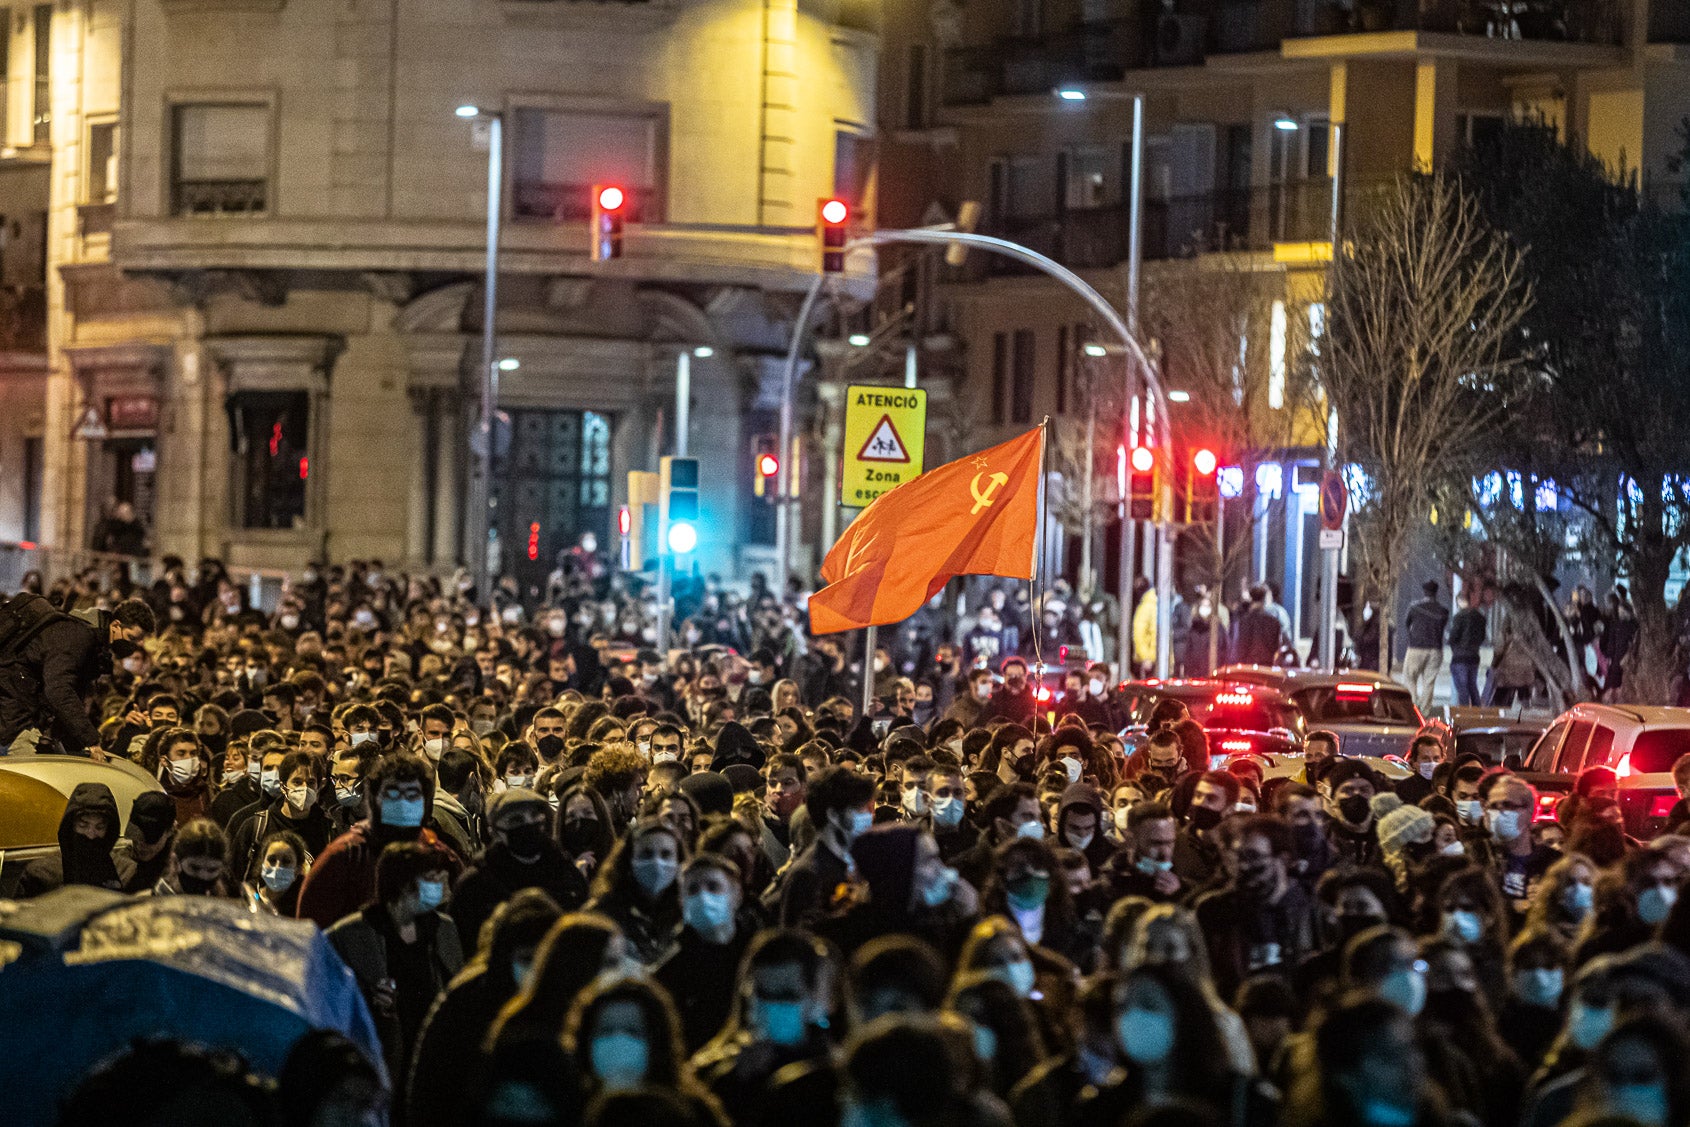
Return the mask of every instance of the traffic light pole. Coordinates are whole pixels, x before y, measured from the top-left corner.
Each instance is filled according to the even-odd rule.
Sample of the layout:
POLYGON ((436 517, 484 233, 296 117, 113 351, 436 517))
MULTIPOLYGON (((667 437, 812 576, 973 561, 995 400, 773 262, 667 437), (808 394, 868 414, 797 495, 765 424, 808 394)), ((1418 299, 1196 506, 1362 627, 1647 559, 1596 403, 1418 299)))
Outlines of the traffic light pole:
POLYGON ((491 508, 494 455, 494 424, 498 392, 499 370, 495 359, 497 292, 502 209, 502 115, 492 111, 480 111, 489 119, 486 236, 483 321, 481 335, 480 386, 481 397, 480 438, 476 469, 471 484, 467 535, 477 599, 484 605, 490 605, 493 586, 491 551, 491 508))
MULTIPOLYGON (((1335 671, 1338 657, 1336 639, 1338 614, 1336 605, 1341 553, 1340 549, 1322 549, 1321 604, 1318 618, 1320 633, 1316 649, 1320 667, 1335 671)), ((1346 131, 1344 122, 1333 122, 1330 127, 1333 153, 1332 197, 1329 224, 1329 237, 1332 249, 1331 263, 1334 270, 1337 259, 1343 193, 1346 131)), ((1325 462, 1328 471, 1336 467, 1336 432, 1329 420, 1325 462)), ((1329 270, 1327 285, 1330 295, 1332 276, 1329 270)))

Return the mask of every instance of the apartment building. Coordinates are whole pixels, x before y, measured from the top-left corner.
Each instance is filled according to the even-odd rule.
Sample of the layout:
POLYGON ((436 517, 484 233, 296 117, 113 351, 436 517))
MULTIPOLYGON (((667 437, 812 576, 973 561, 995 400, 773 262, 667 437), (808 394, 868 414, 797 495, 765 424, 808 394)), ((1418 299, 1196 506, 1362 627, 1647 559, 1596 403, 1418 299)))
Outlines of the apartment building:
MULTIPOLYGON (((1576 136, 1613 167, 1638 172, 1664 198, 1678 189, 1669 161, 1683 147, 1678 125, 1690 112, 1690 6, 1668 0, 1000 0, 972 5, 933 0, 887 12, 881 97, 881 221, 898 226, 973 199, 983 206, 982 229, 1023 242, 1074 268, 1112 299, 1125 303, 1133 97, 1142 95, 1145 121, 1143 253, 1147 285, 1165 271, 1247 270, 1273 304, 1268 345, 1250 353, 1272 369, 1299 332, 1317 333, 1338 153, 1333 126, 1342 123, 1345 198, 1407 170, 1436 166, 1459 145, 1512 118, 1541 118, 1576 136)), ((974 260, 938 287, 961 401, 973 403, 981 436, 1005 434, 1080 409, 1071 389, 1090 332, 1084 310, 1062 287, 1008 263, 974 260)), ((1247 453, 1263 467, 1247 473, 1235 513, 1255 516, 1248 573, 1282 581, 1285 604, 1311 625, 1315 575, 1315 457, 1323 432, 1319 418, 1276 424, 1270 415, 1298 409, 1290 397, 1274 395, 1271 370, 1255 409, 1266 433, 1288 435, 1247 453)), ((1111 455, 1122 428, 1111 420, 1105 449, 1111 455)), ((1107 557, 1105 583, 1114 589, 1118 562, 1107 557)))
POLYGON ((773 409, 774 375, 796 301, 816 267, 815 199, 836 193, 871 204, 877 41, 871 13, 853 0, 701 0, 473 0, 466 4, 307 0, 75 0, 13 11, 5 118, 10 146, 0 156, 0 204, 16 179, 27 181, 46 230, 30 266, 45 320, 32 349, 0 352, 0 540, 36 540, 59 551, 85 550, 112 504, 128 501, 146 526, 153 554, 220 555, 239 568, 293 568, 312 558, 368 557, 445 571, 462 561, 477 412, 490 122, 455 116, 463 103, 499 114, 503 135, 498 350, 502 371, 492 517, 506 569, 532 584, 587 530, 610 545, 628 469, 649 469, 674 446, 676 358, 688 353, 692 379, 690 451, 703 461, 701 568, 733 575, 755 557, 758 522, 745 499, 753 434, 773 409), (592 262, 587 228, 591 185, 625 187, 630 211, 621 259, 592 262))

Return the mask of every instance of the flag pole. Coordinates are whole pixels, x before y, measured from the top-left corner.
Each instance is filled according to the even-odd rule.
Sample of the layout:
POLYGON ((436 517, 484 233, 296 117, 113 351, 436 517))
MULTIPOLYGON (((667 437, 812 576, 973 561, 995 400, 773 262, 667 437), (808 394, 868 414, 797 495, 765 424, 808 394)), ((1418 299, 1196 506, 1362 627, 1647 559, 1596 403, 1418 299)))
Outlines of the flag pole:
MULTIPOLYGON (((1046 415, 1040 422, 1040 461, 1035 509, 1035 526, 1034 549, 1029 586, 1029 596, 1032 612, 1031 630, 1036 670, 1035 699, 1037 690, 1044 685, 1045 669, 1042 654, 1042 616, 1044 611, 1042 592, 1047 589, 1044 565, 1048 546, 1048 532, 1045 519, 1048 478, 1049 434, 1050 417, 1046 415)), ((1035 729, 1037 717, 1035 712, 1035 729)))
POLYGON ((862 675, 861 712, 859 719, 866 720, 872 718, 874 697, 873 693, 874 679, 873 661, 877 645, 878 626, 870 624, 865 629, 865 647, 862 665, 862 675))

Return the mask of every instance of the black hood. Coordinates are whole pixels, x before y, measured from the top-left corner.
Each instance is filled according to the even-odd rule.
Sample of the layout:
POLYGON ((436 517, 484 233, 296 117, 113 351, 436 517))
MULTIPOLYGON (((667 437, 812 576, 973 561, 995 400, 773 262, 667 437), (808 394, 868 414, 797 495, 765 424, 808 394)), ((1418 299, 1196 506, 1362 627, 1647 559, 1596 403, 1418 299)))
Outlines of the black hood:
POLYGON ((86 782, 77 785, 70 796, 58 833, 65 885, 84 884, 115 888, 119 884, 117 870, 110 853, 119 838, 120 818, 116 801, 109 787, 102 783, 86 782), (76 820, 84 813, 99 813, 105 817, 105 833, 98 841, 81 837, 74 830, 76 820))
POLYGON ((724 724, 717 735, 714 746, 714 754, 711 767, 713 771, 720 772, 729 764, 744 763, 760 770, 766 761, 762 747, 746 728, 734 721, 724 724))

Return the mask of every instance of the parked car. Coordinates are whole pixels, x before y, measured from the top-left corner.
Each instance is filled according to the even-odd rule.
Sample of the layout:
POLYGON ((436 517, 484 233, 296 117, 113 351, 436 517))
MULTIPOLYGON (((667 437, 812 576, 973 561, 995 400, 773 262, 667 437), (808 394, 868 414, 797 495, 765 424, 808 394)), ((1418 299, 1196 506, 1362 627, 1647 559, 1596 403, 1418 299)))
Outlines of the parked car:
POLYGON ((115 758, 103 764, 86 757, 65 755, 12 755, 0 757, 0 899, 12 894, 24 867, 35 858, 53 855, 58 849, 58 829, 73 789, 83 782, 102 782, 111 789, 119 811, 123 831, 136 797, 143 792, 163 790, 159 782, 136 764, 115 758))
POLYGON ((1690 708, 1581 703, 1558 716, 1533 746, 1520 775, 1539 789, 1539 817, 1551 816, 1561 797, 1571 791, 1578 773, 1588 767, 1607 766, 1618 775, 1619 800, 1628 833, 1641 838, 1657 835, 1678 798, 1670 770, 1681 755, 1690 754, 1690 708))
POLYGON ((1130 702, 1130 719, 1127 731, 1130 746, 1140 745, 1151 714, 1161 701, 1172 698, 1181 701, 1209 734, 1212 762, 1223 761, 1221 757, 1241 754, 1282 755, 1300 751, 1303 732, 1300 712, 1276 690, 1226 682, 1218 679, 1131 682, 1122 688, 1122 696, 1130 702))
POLYGON ((1369 758, 1402 757, 1424 722, 1407 688, 1379 674, 1366 671, 1329 672, 1318 670, 1233 664, 1216 671, 1217 680, 1272 689, 1297 709, 1305 732, 1323 728, 1338 736, 1341 755, 1369 758))

